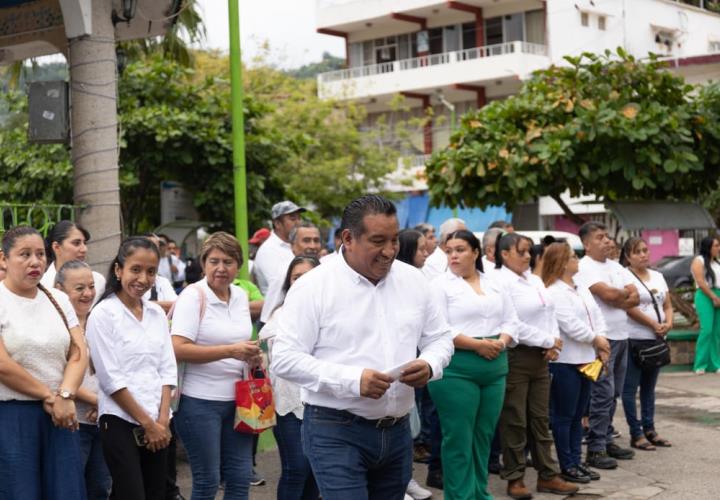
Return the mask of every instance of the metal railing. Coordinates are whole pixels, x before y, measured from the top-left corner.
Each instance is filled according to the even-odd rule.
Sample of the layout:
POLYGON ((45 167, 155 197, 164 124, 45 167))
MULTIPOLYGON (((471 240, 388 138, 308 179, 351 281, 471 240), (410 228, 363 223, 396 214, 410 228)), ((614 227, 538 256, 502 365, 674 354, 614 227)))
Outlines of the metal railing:
POLYGON ((51 227, 60 220, 75 220, 76 212, 79 207, 71 205, 61 204, 57 205, 49 204, 20 204, 0 203, 0 236, 9 228, 19 225, 28 225, 34 227, 45 236, 51 227))
POLYGON ((501 44, 478 47, 444 53, 424 55, 413 58, 365 66, 351 68, 324 73, 318 76, 320 83, 327 83, 383 74, 409 70, 432 66, 462 63, 471 60, 519 53, 543 56, 547 56, 547 47, 543 45, 520 41, 514 41, 501 44))

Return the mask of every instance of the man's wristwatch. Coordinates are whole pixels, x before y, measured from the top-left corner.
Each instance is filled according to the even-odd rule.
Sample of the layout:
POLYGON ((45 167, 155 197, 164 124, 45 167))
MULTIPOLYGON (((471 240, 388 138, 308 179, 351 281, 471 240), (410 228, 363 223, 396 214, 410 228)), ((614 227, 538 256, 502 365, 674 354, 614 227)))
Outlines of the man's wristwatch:
POLYGON ((66 389, 61 388, 57 391, 56 395, 63 399, 68 400, 75 400, 75 393, 72 392, 66 389))

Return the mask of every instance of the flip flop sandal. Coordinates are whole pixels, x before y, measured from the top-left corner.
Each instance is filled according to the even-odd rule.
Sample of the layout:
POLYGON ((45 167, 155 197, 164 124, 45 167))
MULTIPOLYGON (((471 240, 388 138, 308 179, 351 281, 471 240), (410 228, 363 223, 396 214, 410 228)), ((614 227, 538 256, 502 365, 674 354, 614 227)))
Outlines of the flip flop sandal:
POLYGON ((649 442, 658 447, 670 447, 673 445, 667 440, 659 437, 657 433, 653 431, 645 433, 645 436, 649 442))
POLYGON ((644 438, 640 438, 636 439, 632 439, 629 445, 633 448, 645 451, 655 451, 656 447, 648 440, 644 438))

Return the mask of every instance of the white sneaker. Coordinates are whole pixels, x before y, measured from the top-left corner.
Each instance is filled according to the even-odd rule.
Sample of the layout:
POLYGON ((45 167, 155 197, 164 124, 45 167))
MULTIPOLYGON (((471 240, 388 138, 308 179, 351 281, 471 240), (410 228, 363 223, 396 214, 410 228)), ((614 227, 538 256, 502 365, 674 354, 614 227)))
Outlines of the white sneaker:
POLYGON ((418 484, 416 480, 411 479, 407 487, 406 491, 405 500, 423 500, 428 499, 432 497, 432 492, 428 490, 423 488, 418 484))

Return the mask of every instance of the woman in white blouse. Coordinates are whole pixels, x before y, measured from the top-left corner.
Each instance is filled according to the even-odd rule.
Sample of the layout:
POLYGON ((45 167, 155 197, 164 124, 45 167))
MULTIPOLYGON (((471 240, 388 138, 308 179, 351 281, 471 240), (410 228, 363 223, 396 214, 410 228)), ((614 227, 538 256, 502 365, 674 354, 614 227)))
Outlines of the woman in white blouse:
MULTIPOLYGON (((319 491, 308 460, 304 454, 301 441, 301 430, 303 414, 303 406, 300 395, 300 387, 296 384, 276 376, 270 371, 278 425, 272 429, 278 445, 282 469, 277 491, 277 500, 318 500, 319 491)), ((284 297, 292 285, 303 275, 318 266, 320 262, 314 257, 298 256, 291 261, 282 287, 284 297)), ((268 341, 270 356, 275 338, 279 332, 277 315, 282 307, 281 304, 273 313, 269 321, 260 332, 260 339, 268 341)))
POLYGON ((78 425, 74 399, 87 365, 87 353, 77 317, 66 295, 58 290, 46 288, 39 283, 46 265, 44 241, 34 228, 20 226, 8 230, 3 236, 0 263, 8 271, 0 286, 0 498, 61 500, 68 498, 86 498, 77 429, 78 425))
POLYGON ((177 300, 172 320, 172 341, 178 361, 185 362, 179 405, 174 418, 175 428, 187 451, 193 479, 192 500, 214 499, 222 477, 225 483, 225 498, 244 499, 248 497, 248 489, 251 478, 253 435, 234 431, 235 403, 235 382, 243 378, 245 371, 260 365, 260 350, 256 341, 251 341, 252 327, 247 293, 232 283, 243 261, 242 250, 237 240, 228 233, 218 232, 209 236, 203 244, 199 258, 206 278, 185 289, 177 300))
POLYGON ((499 428, 503 457, 502 478, 508 481, 507 494, 514 498, 530 497, 530 491, 524 484, 526 464, 526 447, 530 446, 534 467, 538 472, 537 491, 568 495, 577 492, 578 487, 567 482, 561 477, 551 455, 552 440, 549 430, 549 403, 550 383, 548 363, 556 359, 562 348, 562 341, 559 337, 553 304, 541 279, 530 272, 530 250, 532 243, 530 239, 517 233, 506 233, 496 240, 495 256, 497 273, 494 277, 503 286, 510 297, 518 317, 518 323, 516 328, 518 343, 508 354, 509 370, 499 428))
POLYGON ((605 337, 607 330, 603 315, 588 288, 576 284, 573 278, 578 271, 578 257, 567 243, 551 243, 545 250, 542 277, 555 308, 555 312, 563 347, 556 360, 549 364, 552 376, 551 401, 553 410, 552 429, 560 468, 565 479, 584 484, 601 477, 581 461, 582 429, 582 419, 590 399, 591 381, 578 371, 582 365, 592 362, 598 357, 606 363, 611 349, 605 337))
MULTIPOLYGON (((90 233, 80 225, 72 221, 63 220, 55 224, 48 234, 46 244, 46 250, 48 258, 47 268, 41 282, 46 288, 54 288, 56 273, 65 262, 74 260, 85 261, 87 256, 87 243, 90 239, 90 233)), ((104 292, 107 280, 100 273, 92 271, 95 287, 97 301, 104 292)))
POLYGON ((649 268, 649 250, 645 241, 637 237, 630 237, 623 246, 620 261, 632 274, 639 294, 640 302, 638 306, 628 310, 629 322, 629 351, 626 374, 622 396, 622 401, 626 420, 630 428, 630 443, 633 448, 649 451, 654 450, 656 446, 669 447, 671 442, 658 436, 654 426, 655 388, 661 367, 643 367, 639 364, 637 356, 638 351, 653 345, 660 338, 664 338, 672 327, 673 309, 667 284, 662 274, 649 268), (638 388, 640 393, 641 421, 637 418, 636 401, 638 388))
MULTIPOLYGON (((110 474, 104 459, 97 421, 98 415, 98 384, 96 375, 88 368, 81 386, 77 392, 76 402, 82 462, 84 469, 85 482, 88 500, 107 500, 110 493, 111 481, 110 474)), ((84 332, 87 326, 87 320, 96 295, 93 275, 90 267, 87 263, 76 260, 66 261, 59 269, 55 277, 55 287, 66 293, 78 318, 80 326, 84 332)))
POLYGON ((168 322, 163 310, 157 305, 143 299, 143 295, 154 284, 160 253, 155 245, 143 237, 132 237, 123 241, 109 271, 106 291, 89 316, 86 335, 100 388, 98 406, 100 434, 106 462, 111 474, 113 485, 113 498, 120 500, 164 500, 167 462, 167 447, 169 443, 170 396, 177 379, 176 364, 169 335, 168 322))
POLYGON ((449 270, 432 281, 442 311, 446 314, 454 336, 455 353, 441 380, 430 382, 429 389, 438 411, 443 434, 442 455, 445 500, 476 500, 492 498, 488 490, 488 458, 495 429, 502 407, 505 390, 505 382, 508 369, 506 349, 511 342, 516 320, 514 311, 508 295, 498 285, 483 274, 479 240, 470 232, 462 230, 450 234, 446 241, 449 270))

